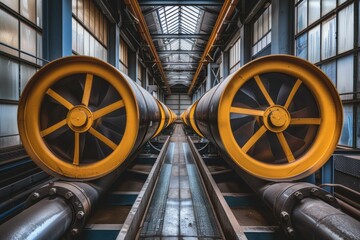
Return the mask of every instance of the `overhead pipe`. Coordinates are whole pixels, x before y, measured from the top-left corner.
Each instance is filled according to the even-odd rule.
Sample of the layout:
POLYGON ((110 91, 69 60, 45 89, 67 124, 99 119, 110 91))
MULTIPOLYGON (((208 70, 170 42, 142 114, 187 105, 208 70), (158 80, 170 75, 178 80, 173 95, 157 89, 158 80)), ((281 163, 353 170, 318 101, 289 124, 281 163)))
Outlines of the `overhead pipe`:
POLYGON ((217 19, 205 48, 194 76, 188 91, 189 96, 191 94, 196 82, 198 77, 207 58, 214 44, 226 18, 233 12, 235 8, 238 1, 239 0, 225 0, 223 4, 220 12, 217 19))

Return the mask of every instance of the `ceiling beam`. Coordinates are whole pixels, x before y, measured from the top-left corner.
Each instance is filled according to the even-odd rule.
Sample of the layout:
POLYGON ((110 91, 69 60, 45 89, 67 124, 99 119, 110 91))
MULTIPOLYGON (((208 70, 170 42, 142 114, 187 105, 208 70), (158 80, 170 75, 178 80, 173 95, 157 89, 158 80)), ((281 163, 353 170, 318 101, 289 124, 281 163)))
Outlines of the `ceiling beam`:
POLYGON ((160 0, 138 0, 139 5, 142 6, 220 6, 222 5, 224 1, 220 0, 173 0, 166 0, 168 1, 160 0))
POLYGON ((158 54, 160 55, 165 54, 202 54, 203 52, 204 51, 196 50, 158 50, 158 54))
POLYGON ((203 39, 207 40, 210 36, 209 34, 153 34, 150 36, 154 39, 164 39, 168 38, 181 39, 195 39, 193 38, 203 39))
POLYGON ((132 12, 139 22, 139 24, 137 24, 139 31, 141 35, 150 47, 150 50, 158 67, 160 75, 163 80, 167 90, 167 94, 171 94, 171 90, 166 77, 160 61, 160 59, 152 39, 147 25, 141 9, 137 0, 125 0, 125 4, 130 8, 132 12))
POLYGON ((188 91, 189 96, 191 94, 199 75, 206 60, 210 52, 213 47, 219 33, 222 27, 223 23, 227 18, 232 13, 235 8, 237 4, 238 0, 225 0, 222 6, 222 7, 215 24, 202 56, 199 62, 199 64, 194 76, 194 77, 188 91))

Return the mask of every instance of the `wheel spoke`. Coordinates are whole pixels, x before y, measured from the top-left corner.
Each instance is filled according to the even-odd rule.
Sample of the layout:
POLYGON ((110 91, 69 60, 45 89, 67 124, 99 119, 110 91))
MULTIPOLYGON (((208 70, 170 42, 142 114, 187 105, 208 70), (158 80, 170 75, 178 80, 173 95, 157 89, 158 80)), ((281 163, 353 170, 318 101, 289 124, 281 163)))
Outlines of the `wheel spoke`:
POLYGON ((231 107, 230 112, 233 113, 248 115, 258 116, 262 116, 264 115, 264 111, 260 110, 252 109, 243 108, 235 107, 231 107))
POLYGON ((302 82, 300 79, 297 79, 297 80, 294 85, 288 97, 284 106, 285 109, 289 109, 287 108, 289 107, 291 102, 292 102, 293 98, 294 97, 302 82))
POLYGON ((291 125, 320 125, 321 121, 321 118, 292 118, 290 122, 291 125))
POLYGON ((263 125, 262 127, 258 129, 258 130, 245 144, 242 148, 242 149, 246 154, 252 146, 260 139, 267 130, 265 126, 263 125))
POLYGON ((94 120, 95 120, 114 111, 123 107, 124 107, 124 101, 122 100, 120 100, 116 102, 109 105, 94 112, 93 115, 94 120))
POLYGON ((80 134, 79 132, 75 132, 74 147, 74 153, 73 164, 75 165, 79 165, 80 151, 79 152, 80 148, 80 134))
POLYGON ((54 132, 65 125, 66 125, 66 119, 65 119, 61 121, 44 130, 43 129, 40 133, 42 137, 44 137, 54 132))
POLYGON ((91 90, 92 88, 93 78, 93 74, 87 74, 86 77, 84 90, 83 94, 82 103, 83 105, 88 106, 89 101, 90 97, 91 90))
POLYGON ((72 104, 67 100, 51 89, 48 89, 48 91, 46 93, 58 102, 65 107, 70 110, 71 109, 75 106, 72 104))
POLYGON ((295 158, 287 142, 283 133, 281 132, 276 134, 283 150, 289 163, 294 162, 295 160, 295 158))
POLYGON ((267 91, 260 78, 259 75, 256 75, 254 78, 257 84, 265 98, 270 106, 276 105, 275 104, 272 99, 268 92, 267 91))
POLYGON ((117 145, 118 144, 116 144, 105 136, 93 128, 90 128, 89 131, 90 135, 91 134, 101 141, 109 147, 114 150, 116 149, 117 145))

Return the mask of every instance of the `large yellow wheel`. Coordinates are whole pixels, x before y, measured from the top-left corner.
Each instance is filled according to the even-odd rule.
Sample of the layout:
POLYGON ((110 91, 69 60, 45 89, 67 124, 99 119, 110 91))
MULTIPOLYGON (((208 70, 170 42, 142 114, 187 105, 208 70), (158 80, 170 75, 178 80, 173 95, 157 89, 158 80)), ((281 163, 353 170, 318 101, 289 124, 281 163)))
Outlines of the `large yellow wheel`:
POLYGON ((223 146, 235 163, 248 172, 263 179, 276 180, 290 180, 299 179, 309 175, 317 170, 329 159, 335 148, 341 133, 342 119, 342 105, 336 90, 325 74, 315 66, 308 62, 292 56, 284 55, 274 55, 258 59, 244 66, 227 80, 219 89, 223 89, 220 98, 217 112, 219 133, 223 146))
POLYGON ((198 104, 198 100, 192 104, 188 113, 188 121, 193 130, 199 135, 199 136, 204 137, 202 133, 200 131, 196 124, 196 122, 194 116, 197 104, 198 104))
POLYGON ((57 60, 47 65, 35 74, 29 82, 24 91, 20 101, 18 113, 18 125, 22 142, 30 157, 44 170, 54 176, 67 179, 93 179, 103 176, 118 167, 131 153, 137 137, 139 116, 136 100, 132 89, 125 78, 116 69, 105 63, 94 58, 81 56, 74 56, 57 60))

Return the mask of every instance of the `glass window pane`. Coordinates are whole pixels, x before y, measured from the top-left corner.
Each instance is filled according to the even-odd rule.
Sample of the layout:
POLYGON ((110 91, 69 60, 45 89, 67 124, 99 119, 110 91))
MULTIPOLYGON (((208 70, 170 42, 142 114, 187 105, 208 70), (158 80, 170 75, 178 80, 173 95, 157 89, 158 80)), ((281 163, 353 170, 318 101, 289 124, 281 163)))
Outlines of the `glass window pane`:
POLYGON ((73 17, 72 19, 72 49, 75 51, 77 51, 77 43, 76 45, 77 41, 77 23, 75 19, 73 17))
POLYGON ((0 105, 0 136, 6 136, 11 135, 18 134, 17 123, 17 105, 1 104, 0 105))
POLYGON ((36 0, 20 0, 20 14, 31 21, 31 22, 36 23, 36 0))
POLYGON ((323 64, 321 67, 322 71, 328 76, 335 86, 336 86, 336 61, 331 62, 326 64, 323 64))
POLYGON ((14 10, 14 11, 19 12, 19 1, 17 0, 0 0, 0 2, 4 3, 7 6, 14 10))
POLYGON ((77 23, 77 50, 78 54, 83 55, 84 49, 84 30, 82 26, 80 25, 82 24, 77 23))
POLYGON ((313 63, 320 61, 320 25, 317 25, 317 26, 311 29, 308 34, 309 34, 308 53, 308 60, 313 63))
POLYGON ((336 18, 334 17, 330 19, 323 22, 322 25, 322 59, 326 59, 335 55, 336 53, 336 18))
MULTIPOLYGON (((0 10, 0 42, 15 48, 19 48, 18 25, 19 21, 1 9, 0 10)), ((2 45, 0 45, 0 50, 17 56, 18 52, 17 51, 10 49, 2 45)))
POLYGON ((0 55, 0 71, 1 75, 0 82, 0 99, 14 100, 18 100, 19 98, 19 86, 18 88, 19 83, 18 79, 19 75, 19 68, 18 63, 14 61, 9 58, 0 55))
POLYGON ((343 105, 344 118, 343 123, 342 134, 340 138, 339 144, 341 145, 350 146, 351 148, 353 141, 353 105, 348 105, 350 104, 346 105, 343 105))
POLYGON ((77 16, 79 20, 83 22, 84 21, 84 17, 82 16, 84 16, 83 12, 84 8, 83 3, 84 0, 77 0, 77 16))
POLYGON ((299 32, 304 29, 307 25, 307 0, 303 0, 298 6, 297 21, 297 32, 299 32))
POLYGON ((43 18, 42 14, 43 4, 42 5, 43 1, 41 0, 37 0, 37 17, 36 24, 40 27, 42 28, 42 24, 43 18))
MULTIPOLYGON (((351 55, 342 58, 338 60, 337 65, 337 89, 339 93, 346 93, 353 92, 354 71, 353 62, 353 55, 351 55)), ((342 100, 347 99, 352 99, 352 95, 342 95, 341 98, 342 100)))
POLYGON ((256 43, 258 39, 258 22, 257 20, 254 24, 253 33, 253 43, 256 43))
POLYGON ((309 0, 309 25, 311 24, 320 18, 320 0, 309 0))
POLYGON ((84 30, 84 55, 89 55, 90 53, 90 35, 88 31, 84 30))
POLYGON ((77 15, 76 11, 77 1, 78 0, 72 0, 72 13, 75 15, 77 15))
MULTIPOLYGON (((338 0, 338 5, 340 5, 348 0, 338 0)), ((334 0, 334 1, 335 1, 336 0, 334 0)))
POLYGON ((20 84, 21 92, 22 92, 30 78, 36 73, 36 68, 32 66, 25 64, 20 64, 20 84))
MULTIPOLYGON (((37 57, 42 58, 43 58, 42 41, 42 35, 39 33, 37 33, 37 57)), ((42 62, 42 60, 38 60, 37 64, 41 66, 45 64, 45 63, 42 62)))
POLYGON ((338 17, 339 24, 338 35, 338 53, 340 53, 344 52, 353 48, 354 38, 354 4, 352 4, 347 7, 339 12, 338 17))
POLYGON ((93 36, 91 34, 90 36, 90 43, 89 47, 90 47, 89 55, 94 57, 95 55, 95 40, 93 36))
MULTIPOLYGON (((21 33, 20 40, 21 38, 20 47, 21 50, 34 56, 36 55, 36 44, 37 46, 36 38, 36 34, 37 34, 35 30, 26 24, 21 22, 20 27, 21 33)), ((26 54, 21 53, 21 58, 28 60, 32 62, 36 63, 36 59, 33 57, 26 54)))
POLYGON ((336 1, 334 0, 322 0, 322 15, 324 15, 332 10, 336 7, 336 1))
POLYGON ((267 33, 269 30, 269 13, 267 8, 263 14, 263 22, 264 28, 263 26, 264 30, 264 33, 267 33))

